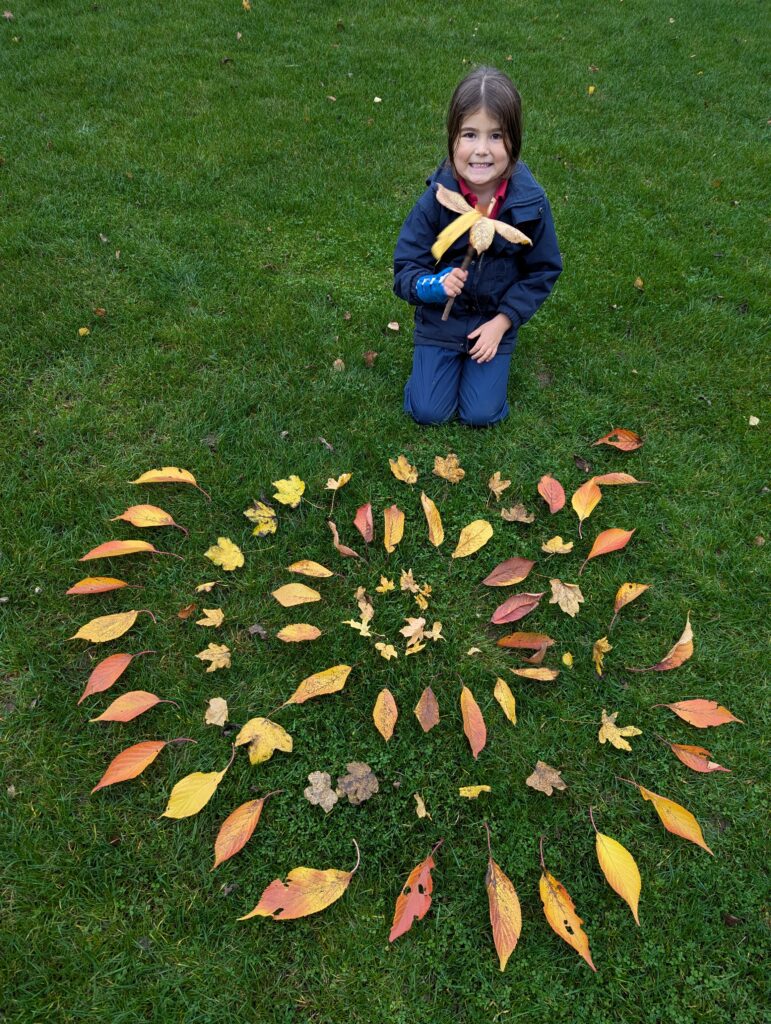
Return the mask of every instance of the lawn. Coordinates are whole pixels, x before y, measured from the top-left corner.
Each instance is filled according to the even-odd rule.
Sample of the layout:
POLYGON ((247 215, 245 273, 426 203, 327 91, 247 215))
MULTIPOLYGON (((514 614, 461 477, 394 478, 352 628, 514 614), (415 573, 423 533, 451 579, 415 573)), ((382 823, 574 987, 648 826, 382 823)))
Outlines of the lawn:
POLYGON ((0 130, 0 390, 3 418, 0 560, 0 711, 3 758, 3 896, 0 1018, 12 1022, 251 1021, 268 1024, 428 1024, 530 1021, 650 1024, 754 1024, 765 1019, 763 951, 767 948, 766 617, 768 315, 763 146, 768 114, 760 101, 769 14, 758 2, 411 3, 156 3, 24 2, 0 23, 4 118, 0 130), (566 268, 551 299, 521 334, 510 378, 511 417, 496 429, 420 428, 402 415, 399 396, 411 362, 411 311, 391 293, 391 254, 400 225, 444 151, 443 118, 455 83, 478 62, 506 69, 524 96, 526 161, 549 195, 566 268), (234 736, 202 722, 208 699, 226 697, 235 724, 276 709, 306 676, 342 662, 354 668, 343 691, 277 713, 295 748, 252 768, 243 750, 202 812, 180 822, 161 817, 173 785, 190 772, 223 770, 234 736), (296 922, 241 921, 270 882, 300 865, 351 870, 357 840, 362 863, 342 898, 322 913, 296 922), (486 821, 495 858, 520 894, 523 935, 501 974, 488 920, 486 821), (538 894, 540 838, 548 868, 568 889, 589 937, 596 974, 548 927, 538 894), (639 928, 597 867, 589 807, 599 827, 633 852, 643 878, 639 928), (490 626, 492 610, 513 591, 480 586, 495 564, 514 556, 536 560, 533 576, 514 590, 547 591, 537 610, 515 626, 490 626), (370 764, 380 792, 358 808, 341 801, 328 816, 302 797, 310 771, 342 776, 351 760, 370 764), (406 877, 440 839, 431 912, 389 946, 395 900, 406 877), (212 872, 214 836, 238 804, 277 789, 244 851, 212 872), (445 639, 408 658, 399 629, 418 606, 397 584, 406 569, 433 588, 426 618, 442 622, 445 639), (139 779, 89 794, 112 758, 131 743, 186 736, 198 742, 167 747, 139 779), (495 642, 516 628, 553 636, 545 663, 561 672, 551 683, 511 675, 524 661, 495 642), (277 506, 278 532, 257 538, 242 511, 292 473, 307 483, 298 509, 277 506), (715 857, 667 831, 627 778, 693 812, 715 857), (590 475, 629 472, 646 485, 609 488, 579 534, 569 497, 590 475), (133 608, 151 609, 125 637, 100 646, 68 640, 87 619, 133 608), (726 706, 744 723, 697 731, 659 705, 701 696, 726 706), (91 669, 105 654, 150 649, 110 691, 77 703, 91 669), (88 722, 131 688, 173 700, 124 725, 88 722), (183 558, 158 555, 77 563, 96 544, 139 536, 183 558), (137 529, 111 519, 138 501, 161 505, 191 532, 137 529), (374 597, 373 629, 400 652, 389 662, 342 620, 358 618, 356 587, 374 597), (467 685, 487 720, 487 745, 475 761, 464 736, 458 696, 467 685), (212 500, 190 487, 130 485, 145 470, 170 464, 190 469, 212 500), (602 708, 642 730, 627 753, 596 742, 602 708), (71 599, 64 592, 85 575, 115 575, 142 589, 71 599), (704 745, 729 772, 694 774, 662 742, 704 745), (672 672, 631 673, 661 660, 691 618, 695 654, 672 672), (462 527, 480 517, 493 523, 493 539, 470 558, 450 558, 462 527), (353 473, 334 501, 342 540, 366 557, 343 560, 330 544, 328 478, 353 473), (401 715, 388 745, 373 727, 372 707, 382 687, 393 691, 401 715), (581 564, 597 534, 614 526, 636 531, 625 550, 581 564), (550 577, 580 584, 585 601, 575 619, 548 602, 550 577), (270 592, 293 579, 318 588, 321 602, 284 610, 270 592), (549 797, 524 785, 538 759, 559 769, 568 788, 549 797), (245 567, 226 573, 203 556, 221 535, 242 547, 245 567), (407 514, 404 538, 391 555, 383 547, 383 510, 395 502, 407 514), (411 712, 427 684, 439 698, 441 723, 425 735, 411 712), (638 431, 646 442, 631 454, 591 443, 618 426, 638 431), (448 539, 437 549, 428 542, 420 489, 438 504, 448 539), (209 675, 194 655, 211 642, 229 645, 233 667, 209 675), (615 592, 624 581, 651 583, 608 632, 615 592), (553 517, 535 490, 544 473, 560 479, 569 500, 553 517), (431 474, 435 456, 456 452, 467 475, 455 486, 431 474), (314 643, 282 644, 274 633, 304 620, 324 631, 314 643), (492 695, 496 678, 505 677, 517 699, 517 725, 508 723, 492 695), (225 611, 218 630, 176 615, 188 603, 225 611), (286 566, 310 558, 336 571, 326 581, 292 577, 286 566), (352 525, 356 508, 372 503, 376 538, 368 547, 352 525), (387 461, 402 453, 420 471, 416 487, 395 480, 387 461), (531 526, 504 522, 499 510, 522 501, 536 516, 531 526), (571 554, 546 557, 540 545, 557 533, 575 544, 571 554), (486 481, 496 470, 513 482, 499 504, 486 481), (602 677, 592 663, 592 644, 610 636, 602 677), (459 798, 459 786, 490 785, 476 802, 459 798), (375 593, 381 574, 397 580, 394 594, 375 593), (422 794, 431 818, 416 817, 414 793, 422 794), (208 596, 194 593, 205 580, 221 581, 208 596))

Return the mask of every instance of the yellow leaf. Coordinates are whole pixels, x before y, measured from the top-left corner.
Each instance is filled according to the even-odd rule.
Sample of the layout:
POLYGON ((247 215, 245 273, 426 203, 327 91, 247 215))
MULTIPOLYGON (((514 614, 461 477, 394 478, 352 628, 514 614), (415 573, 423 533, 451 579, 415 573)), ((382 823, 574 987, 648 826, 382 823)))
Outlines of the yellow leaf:
POLYGON ((144 473, 137 479, 130 481, 133 484, 166 483, 186 483, 198 487, 195 477, 189 471, 175 467, 168 466, 157 469, 151 470, 144 473))
POLYGON ((396 650, 392 645, 381 642, 376 642, 375 647, 379 652, 382 658, 389 660, 393 658, 399 658, 396 650))
POLYGON ((227 571, 232 571, 244 565, 244 556, 238 546, 227 537, 219 537, 217 544, 209 548, 204 554, 208 558, 215 564, 220 566, 227 571))
POLYGON ((341 897, 346 890, 358 865, 350 873, 334 869, 319 870, 305 867, 298 867, 289 872, 286 884, 277 878, 265 889, 258 904, 253 910, 238 920, 245 920, 257 916, 263 916, 275 920, 289 920, 307 916, 323 910, 341 897))
POLYGON ((640 729, 633 726, 628 726, 620 728, 615 724, 618 712, 614 712, 609 717, 603 707, 602 711, 601 726, 598 735, 599 744, 610 742, 615 748, 631 752, 631 746, 624 738, 643 734, 640 729))
POLYGON ((376 592, 384 594, 395 589, 394 581, 384 576, 380 576, 380 585, 375 588, 376 592))
POLYGON ((369 631, 368 623, 363 620, 359 621, 350 619, 348 620, 342 620, 342 624, 346 624, 357 630, 362 637, 369 637, 372 635, 370 629, 369 631))
POLYGON ((287 479, 281 479, 271 482, 277 489, 273 496, 278 501, 283 504, 293 508, 299 505, 305 489, 305 483, 297 476, 293 474, 287 479))
POLYGON ((315 626, 305 623, 299 623, 286 626, 276 634, 277 638, 284 642, 299 642, 312 641, 321 637, 321 631, 315 626))
POLYGON ((493 534, 493 526, 485 520, 475 520, 462 529, 457 546, 451 557, 455 558, 466 557, 476 552, 488 542, 493 534))
POLYGON ((423 491, 421 494, 421 501, 428 525, 430 543, 436 547, 440 546, 443 542, 444 538, 444 532, 441 517, 437 507, 433 501, 423 491))
POLYGON ((220 609, 209 609, 203 608, 204 617, 196 621, 196 624, 207 627, 219 627, 222 623, 224 619, 224 612, 220 609))
POLYGON ((611 625, 622 608, 633 601, 652 586, 638 583, 626 582, 621 585, 616 594, 614 604, 614 615, 611 621, 611 625))
POLYGON ((416 802, 416 814, 418 818, 427 818, 432 821, 432 818, 426 808, 423 798, 419 793, 415 793, 414 798, 416 802))
POLYGON ((303 584, 297 583, 294 583, 285 585, 270 593, 283 607, 291 607, 302 604, 307 603, 317 602, 321 600, 321 596, 319 592, 303 584))
POLYGON ((598 503, 601 499, 602 493, 598 485, 594 482, 594 477, 584 482, 574 493, 571 498, 571 504, 579 519, 580 525, 587 519, 598 503))
POLYGON ((458 458, 455 453, 448 453, 447 458, 435 457, 434 464, 433 473, 453 484, 456 484, 465 477, 465 471, 460 467, 458 458))
POLYGON ((559 670, 543 667, 537 668, 524 668, 510 669, 511 672, 519 677, 541 681, 552 681, 557 678, 559 674, 559 670))
POLYGON ((352 476, 352 473, 342 473, 337 479, 329 478, 326 484, 326 488, 334 491, 335 490, 339 489, 349 482, 352 476))
POLYGON ((254 501, 253 507, 247 508, 243 514, 256 525, 253 531, 253 536, 263 536, 276 533, 277 527, 277 519, 275 510, 266 503, 259 501, 254 501))
POLYGON ((562 663, 568 668, 572 669, 574 664, 574 660, 573 656, 571 652, 565 652, 562 656, 562 663))
POLYGON ((665 828, 669 831, 698 845, 714 856, 713 851, 706 845, 700 825, 693 814, 677 803, 639 786, 640 791, 644 799, 652 802, 665 828))
POLYGON ((505 680, 500 677, 496 679, 496 684, 494 690, 494 696, 506 716, 513 725, 516 725, 516 703, 515 698, 505 680))
POLYGON ((176 819, 181 819, 195 815, 208 803, 228 769, 226 767, 223 771, 206 773, 198 772, 193 773, 180 780, 173 788, 166 808, 161 816, 176 819))
POLYGON ((206 725, 224 726, 228 720, 228 706, 225 699, 218 697, 214 697, 209 700, 204 720, 206 725))
POLYGON ((78 336, 83 337, 87 336, 91 333, 89 327, 83 326, 78 329, 78 336))
POLYGON ((378 731, 386 742, 391 739, 398 716, 398 709, 391 691, 384 687, 379 693, 373 709, 373 720, 378 731))
POLYGON ((317 562, 309 560, 301 560, 288 565, 288 571, 314 578, 328 578, 334 576, 334 572, 317 562))
POLYGON ((435 642, 441 640, 445 640, 445 638, 442 634, 443 627, 441 621, 436 620, 432 625, 431 630, 425 630, 424 635, 424 639, 430 639, 435 642))
POLYGON ((391 471, 396 478, 401 481, 411 485, 417 482, 418 477, 418 473, 415 467, 411 465, 404 455, 399 455, 397 459, 389 459, 389 463, 391 471))
POLYGON ((392 553, 397 545, 403 537, 405 516, 403 512, 394 504, 384 511, 385 528, 384 541, 385 548, 388 553, 392 553))
POLYGON ((206 670, 207 674, 220 669, 231 667, 230 649, 225 645, 219 645, 210 643, 207 648, 196 655, 196 658, 202 661, 209 661, 210 665, 206 670))
POLYGON ((510 480, 502 480, 500 472, 496 471, 490 478, 488 481, 488 487, 493 493, 497 501, 499 500, 503 492, 510 486, 511 482, 510 480))
POLYGON ((322 695, 333 693, 342 690, 352 667, 342 664, 309 676, 301 682, 295 692, 282 706, 286 706, 290 704, 301 704, 310 699, 322 695))
POLYGON ((490 785, 476 785, 472 786, 459 787, 459 796, 469 799, 477 799, 482 792, 488 793, 492 791, 490 785))
POLYGON ((633 857, 623 845, 611 837, 597 831, 596 836, 596 852, 600 866, 610 886, 631 908, 635 920, 639 927, 638 907, 641 888, 641 879, 638 867, 633 857))
POLYGON ((558 604, 562 611, 574 618, 579 612, 579 605, 585 601, 578 585, 565 583, 558 579, 551 579, 552 596, 549 602, 551 604, 558 604))
POLYGON ((485 880, 489 904, 489 911, 495 947, 498 954, 500 971, 504 970, 510 956, 517 944, 521 931, 522 920, 519 899, 512 883, 490 854, 485 880))
POLYGON ((250 761, 253 765, 262 763, 270 759, 275 751, 292 752, 293 748, 293 741, 291 736, 279 725, 269 719, 258 717, 249 720, 240 730, 235 740, 236 747, 250 743, 249 754, 250 761))
POLYGON ((573 542, 564 542, 561 536, 557 535, 541 545, 541 550, 550 554, 566 554, 571 552, 573 548, 573 542))
POLYGON ((208 593, 212 591, 218 584, 216 580, 212 582, 205 582, 199 585, 195 589, 196 594, 201 592, 208 593))
POLYGON ((547 920, 554 931, 567 943, 577 951, 594 971, 596 970, 591 957, 588 938, 581 928, 583 922, 575 912, 575 906, 565 887, 548 871, 544 871, 540 877, 539 890, 547 920))
POLYGON ((94 643, 106 642, 121 636, 132 627, 139 613, 136 609, 130 611, 97 617, 82 626, 74 636, 68 639, 84 639, 94 643))
POLYGON ((123 520, 137 527, 144 528, 166 526, 176 526, 172 516, 159 507, 151 505, 135 505, 126 509, 121 515, 114 517, 109 521, 123 520))
POLYGON ((604 655, 614 648, 608 643, 607 636, 597 640, 593 645, 592 656, 596 669, 598 675, 602 676, 603 672, 603 661, 604 655))

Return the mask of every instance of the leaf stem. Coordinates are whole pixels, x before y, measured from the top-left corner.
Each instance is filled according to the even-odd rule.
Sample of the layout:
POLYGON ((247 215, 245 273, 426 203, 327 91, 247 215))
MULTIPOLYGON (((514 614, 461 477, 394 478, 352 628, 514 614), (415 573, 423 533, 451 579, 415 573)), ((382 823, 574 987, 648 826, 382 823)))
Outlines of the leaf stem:
POLYGON ((484 821, 483 824, 487 834, 487 844, 489 857, 492 861, 491 842, 491 835, 489 826, 487 821, 484 821))
POLYGON ((153 622, 157 624, 157 620, 155 616, 150 610, 145 609, 141 609, 139 610, 138 610, 137 614, 146 613, 152 618, 153 622))
POLYGON ((544 875, 546 875, 547 871, 544 860, 543 849, 544 836, 545 835, 541 834, 539 844, 539 852, 540 862, 544 875))
POLYGON ((357 858, 356 864, 350 873, 352 875, 356 872, 360 864, 361 859, 359 846, 354 838, 352 838, 352 842, 356 850, 357 858))
POLYGON ((198 741, 192 738, 186 737, 179 737, 167 741, 168 744, 180 744, 186 742, 191 742, 197 744, 198 741))
POLYGON ((590 805, 589 810, 589 814, 592 826, 594 829, 595 833, 598 833, 598 830, 594 821, 592 810, 592 808, 590 805))

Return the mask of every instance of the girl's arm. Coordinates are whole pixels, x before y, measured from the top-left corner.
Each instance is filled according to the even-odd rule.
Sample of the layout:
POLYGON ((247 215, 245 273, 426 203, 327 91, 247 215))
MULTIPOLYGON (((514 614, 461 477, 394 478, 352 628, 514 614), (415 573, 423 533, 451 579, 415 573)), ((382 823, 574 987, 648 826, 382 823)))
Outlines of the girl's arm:
POLYGON ((430 188, 416 204, 404 222, 397 241, 394 256, 394 291, 399 297, 413 305, 418 305, 421 301, 416 290, 417 280, 426 275, 437 274, 437 267, 430 250, 439 230, 439 207, 430 188))
POLYGON ((532 245, 523 248, 517 259, 525 271, 524 275, 507 290, 498 306, 498 310, 509 318, 514 328, 518 328, 528 321, 547 298, 562 271, 563 266, 548 200, 544 198, 543 214, 540 220, 519 226, 532 239, 532 245))

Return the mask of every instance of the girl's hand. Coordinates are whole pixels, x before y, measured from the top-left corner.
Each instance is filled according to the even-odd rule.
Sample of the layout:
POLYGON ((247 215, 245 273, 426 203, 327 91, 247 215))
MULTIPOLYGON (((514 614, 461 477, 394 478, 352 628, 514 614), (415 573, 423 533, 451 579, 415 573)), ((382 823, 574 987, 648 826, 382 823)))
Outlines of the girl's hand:
POLYGON ((466 336, 471 340, 476 339, 476 343, 469 351, 470 358, 479 363, 485 363, 490 361, 495 357, 502 338, 511 325, 510 319, 504 314, 500 314, 488 321, 466 336))
POLYGON ((460 294, 463 288, 469 272, 457 267, 451 270, 442 280, 442 285, 447 297, 454 297, 460 294))

